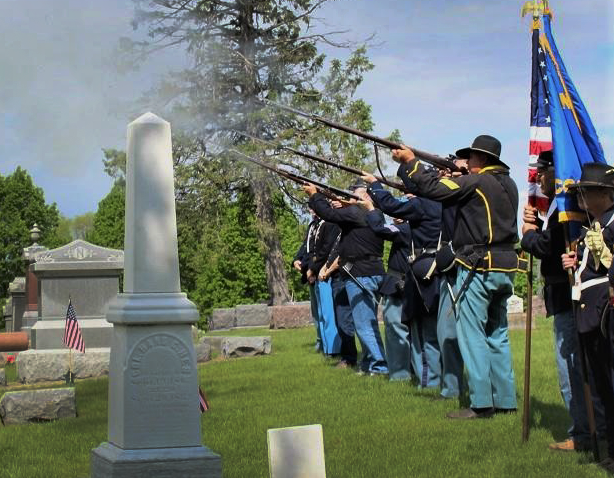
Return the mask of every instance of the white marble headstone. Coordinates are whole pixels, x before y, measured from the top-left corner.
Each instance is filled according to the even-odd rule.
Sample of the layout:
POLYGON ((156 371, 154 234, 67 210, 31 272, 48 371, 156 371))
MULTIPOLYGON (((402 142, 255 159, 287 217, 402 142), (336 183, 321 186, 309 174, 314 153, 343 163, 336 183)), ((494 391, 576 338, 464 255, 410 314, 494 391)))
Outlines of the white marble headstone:
POLYGON ((318 424, 314 425, 274 429, 268 429, 269 468, 270 472, 270 478, 326 478, 322 426, 318 424))
POLYGON ((507 312, 508 314, 519 313, 523 313, 524 309, 523 304, 523 299, 518 296, 514 295, 513 295, 508 299, 507 304, 507 312))

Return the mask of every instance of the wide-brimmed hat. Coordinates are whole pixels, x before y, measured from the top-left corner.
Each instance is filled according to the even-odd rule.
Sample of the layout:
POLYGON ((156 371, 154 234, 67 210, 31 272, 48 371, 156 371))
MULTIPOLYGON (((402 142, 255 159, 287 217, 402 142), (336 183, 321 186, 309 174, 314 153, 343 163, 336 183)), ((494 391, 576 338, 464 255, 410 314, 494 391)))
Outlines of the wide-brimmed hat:
POLYGON ((488 135, 481 135, 476 137, 471 146, 466 148, 461 149, 456 152, 456 157, 463 159, 469 159, 470 154, 472 151, 486 154, 491 159, 509 169, 507 165, 501 161, 500 157, 501 151, 501 145, 500 141, 493 137, 488 135))
POLYGON ((547 151, 543 151, 540 153, 536 162, 528 164, 530 167, 534 167, 540 169, 546 169, 554 166, 553 151, 549 150, 547 151))
POLYGON ((568 186, 568 190, 571 192, 576 192, 578 188, 582 188, 597 187, 614 189, 614 167, 608 164, 591 162, 583 165, 580 180, 576 183, 568 186))

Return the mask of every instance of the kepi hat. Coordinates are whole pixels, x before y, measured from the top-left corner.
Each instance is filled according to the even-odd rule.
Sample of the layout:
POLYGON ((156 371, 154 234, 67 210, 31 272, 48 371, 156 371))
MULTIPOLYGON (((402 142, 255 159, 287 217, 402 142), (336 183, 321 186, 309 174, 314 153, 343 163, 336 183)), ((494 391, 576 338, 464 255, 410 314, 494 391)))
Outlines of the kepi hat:
POLYGON ((357 178, 355 182, 351 183, 348 188, 350 191, 354 191, 357 189, 361 188, 365 188, 365 190, 368 186, 366 182, 361 178, 357 178))
POLYGON ((509 169, 509 167, 500 159, 501 149, 501 145, 500 141, 493 137, 488 135, 481 135, 476 137, 471 146, 466 148, 461 149, 456 152, 456 157, 463 159, 469 159, 470 153, 473 152, 478 152, 486 154, 490 159, 503 166, 509 169))
POLYGON ((529 164, 530 167, 534 167, 540 169, 546 169, 554 166, 553 151, 549 150, 540 152, 537 161, 529 164))

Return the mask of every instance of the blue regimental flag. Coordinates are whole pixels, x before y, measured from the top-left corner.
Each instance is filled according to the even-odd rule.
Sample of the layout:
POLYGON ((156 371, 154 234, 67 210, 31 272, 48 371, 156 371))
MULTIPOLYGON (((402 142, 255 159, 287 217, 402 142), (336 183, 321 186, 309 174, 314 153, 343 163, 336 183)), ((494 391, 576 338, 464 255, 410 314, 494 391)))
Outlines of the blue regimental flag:
POLYGON ((548 97, 555 167, 556 197, 560 221, 582 221, 587 215, 579 209, 574 195, 567 194, 567 187, 580 179, 582 165, 591 162, 607 163, 595 129, 584 105, 567 71, 557 48, 552 34, 550 13, 546 13, 543 17, 543 33, 540 38, 540 52, 544 58, 540 65, 548 97))

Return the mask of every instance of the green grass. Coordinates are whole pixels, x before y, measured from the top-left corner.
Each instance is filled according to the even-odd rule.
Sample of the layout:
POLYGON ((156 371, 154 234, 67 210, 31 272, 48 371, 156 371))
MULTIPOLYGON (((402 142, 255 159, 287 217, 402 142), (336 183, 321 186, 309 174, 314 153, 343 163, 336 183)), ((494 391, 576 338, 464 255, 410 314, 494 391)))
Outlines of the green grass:
MULTIPOLYGON (((334 369, 331 362, 313 351, 313 329, 278 331, 259 329, 222 332, 215 335, 272 335, 273 354, 265 357, 212 361, 199 367, 200 382, 207 394, 212 409, 201 417, 203 443, 222 456, 224 478, 268 477, 266 429, 319 423, 323 425, 327 474, 331 478, 386 478, 464 476, 607 477, 585 454, 549 452, 547 443, 565 438, 569 420, 559 395, 555 369, 550 320, 538 319, 538 328, 533 335, 532 404, 532 428, 529 443, 521 443, 521 414, 496 417, 492 419, 466 422, 446 420, 443 414, 458 407, 458 402, 431 402, 432 391, 421 391, 407 383, 392 383, 380 377, 358 377, 352 371, 334 369)), ((50 423, 0 428, 0 477, 80 477, 88 475, 90 450, 106 439, 106 379, 76 382, 79 418, 50 423)), ((523 384, 524 332, 515 330, 511 334, 520 410, 523 384)))

